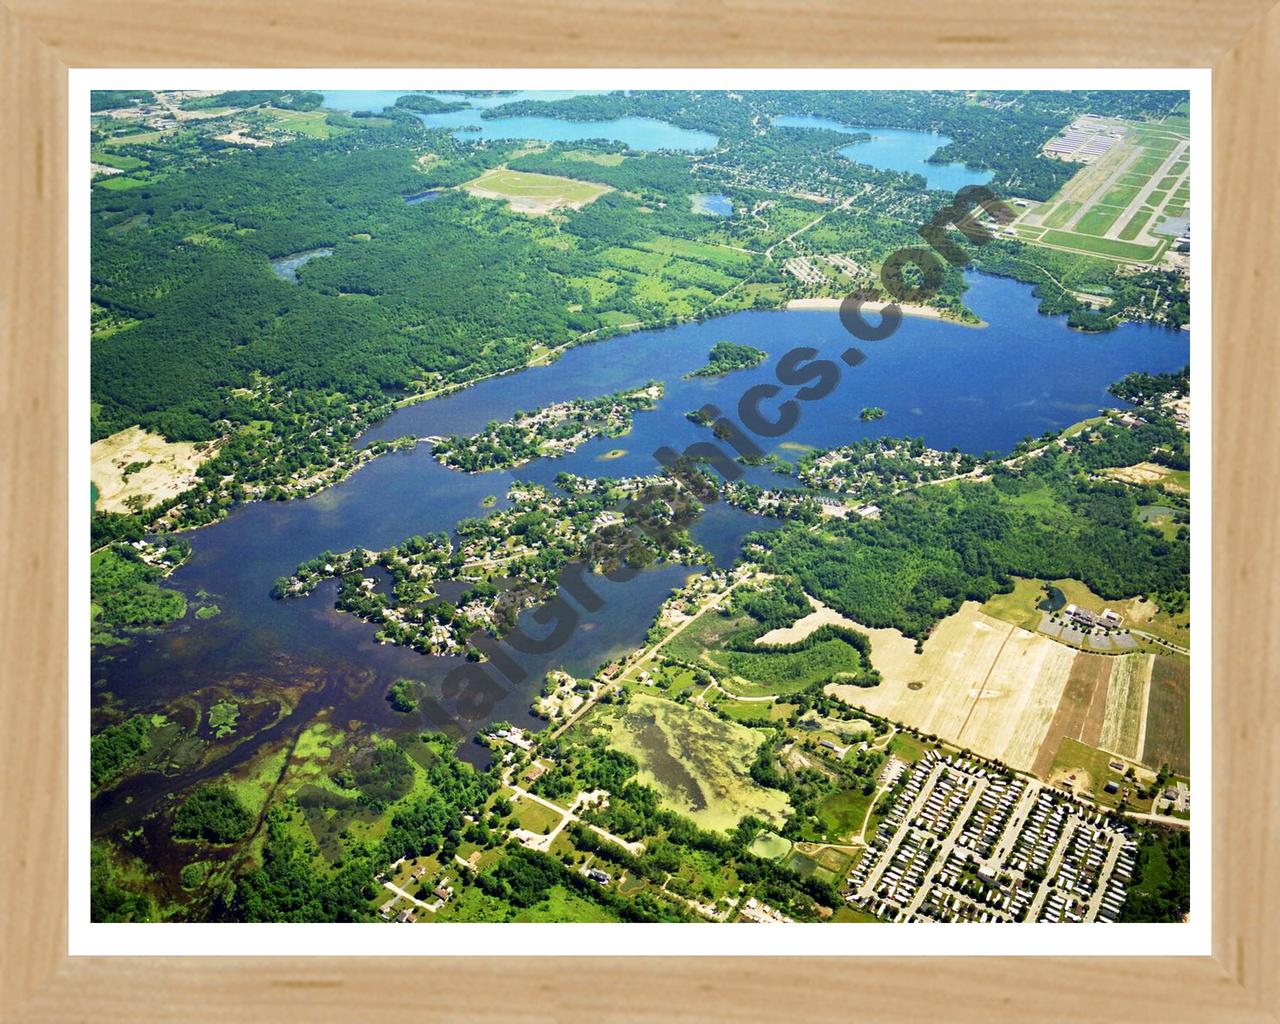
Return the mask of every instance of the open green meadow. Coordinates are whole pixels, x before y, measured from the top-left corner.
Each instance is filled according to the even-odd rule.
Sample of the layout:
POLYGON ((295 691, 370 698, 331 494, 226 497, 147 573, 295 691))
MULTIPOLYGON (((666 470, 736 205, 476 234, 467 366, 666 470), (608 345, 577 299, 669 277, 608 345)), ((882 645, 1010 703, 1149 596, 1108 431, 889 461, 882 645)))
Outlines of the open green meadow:
POLYGON ((514 170, 498 166, 461 186, 467 191, 486 198, 506 199, 516 210, 543 213, 559 207, 582 207, 611 190, 609 186, 562 177, 514 170))

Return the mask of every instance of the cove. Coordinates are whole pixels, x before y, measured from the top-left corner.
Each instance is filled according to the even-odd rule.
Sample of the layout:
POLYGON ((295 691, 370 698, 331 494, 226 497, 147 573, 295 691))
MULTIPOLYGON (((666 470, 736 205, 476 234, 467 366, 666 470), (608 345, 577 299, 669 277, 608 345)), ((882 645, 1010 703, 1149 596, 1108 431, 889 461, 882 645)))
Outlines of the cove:
POLYGON ((994 171, 971 169, 962 163, 928 163, 929 157, 939 149, 951 143, 952 139, 939 133, 902 129, 850 126, 828 118, 806 115, 787 115, 774 118, 773 125, 781 127, 820 128, 847 134, 865 132, 873 136, 869 141, 852 144, 839 150, 840 155, 853 162, 869 165, 878 169, 915 173, 924 177, 929 188, 954 192, 967 185, 985 184, 992 179, 994 171))

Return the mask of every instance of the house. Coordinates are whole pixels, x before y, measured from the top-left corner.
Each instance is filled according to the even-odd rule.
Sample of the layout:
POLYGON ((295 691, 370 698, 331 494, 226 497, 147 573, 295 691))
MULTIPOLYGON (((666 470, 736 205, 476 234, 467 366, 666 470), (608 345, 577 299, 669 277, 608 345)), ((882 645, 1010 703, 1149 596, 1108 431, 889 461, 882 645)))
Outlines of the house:
POLYGON ((1105 784, 1104 789, 1108 794, 1114 794, 1118 792, 1119 787, 1114 781, 1110 781, 1105 784))
POLYGON ((453 890, 449 887, 442 884, 434 889, 433 892, 438 898, 445 902, 446 902, 451 898, 453 890))
POLYGON ((585 871, 586 877, 603 885, 608 883, 612 880, 610 874, 598 869, 592 868, 585 871))
POLYGON ((542 775, 547 771, 546 767, 540 763, 534 762, 524 774, 525 781, 530 782, 536 781, 542 775))
POLYGON ((1067 604, 1063 610, 1063 615, 1080 626, 1091 629, 1099 625, 1099 617, 1094 613, 1081 608, 1074 604, 1067 604))

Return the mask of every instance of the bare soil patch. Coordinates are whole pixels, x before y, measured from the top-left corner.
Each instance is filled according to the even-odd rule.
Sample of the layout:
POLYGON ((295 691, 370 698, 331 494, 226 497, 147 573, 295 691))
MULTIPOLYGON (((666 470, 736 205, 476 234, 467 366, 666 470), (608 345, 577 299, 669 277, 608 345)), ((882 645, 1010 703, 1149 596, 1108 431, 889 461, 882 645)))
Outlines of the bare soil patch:
POLYGON ((168 442, 163 437, 134 426, 91 444, 91 479, 99 491, 97 510, 111 512, 129 512, 132 498, 147 508, 180 494, 195 484, 197 468, 215 454, 219 442, 211 442, 197 449, 197 442, 168 442))

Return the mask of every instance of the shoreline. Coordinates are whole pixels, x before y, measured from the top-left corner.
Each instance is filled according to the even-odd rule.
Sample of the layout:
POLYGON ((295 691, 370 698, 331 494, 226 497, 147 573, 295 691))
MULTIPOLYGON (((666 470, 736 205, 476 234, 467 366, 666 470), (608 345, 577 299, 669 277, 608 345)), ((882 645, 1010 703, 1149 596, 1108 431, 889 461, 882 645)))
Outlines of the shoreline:
MULTIPOLYGON (((945 316, 940 310, 928 306, 898 303, 898 307, 902 315, 938 321, 958 326, 979 329, 989 326, 988 322, 970 323, 945 316)), ((845 298, 825 297, 790 299, 784 307, 786 311, 839 311, 845 298)), ((892 303, 868 300, 863 302, 862 307, 866 312, 877 313, 881 312, 892 303)))

